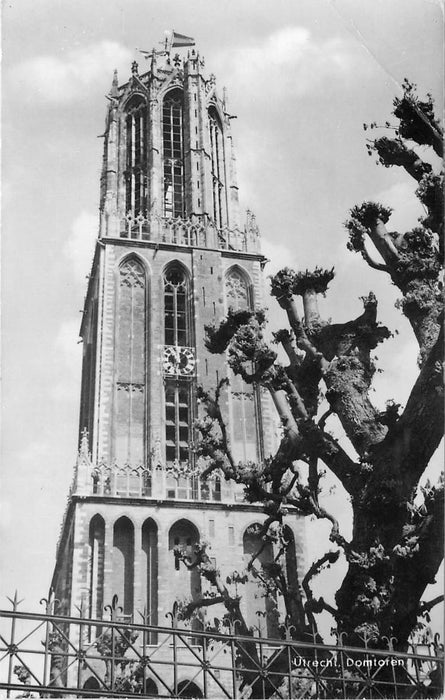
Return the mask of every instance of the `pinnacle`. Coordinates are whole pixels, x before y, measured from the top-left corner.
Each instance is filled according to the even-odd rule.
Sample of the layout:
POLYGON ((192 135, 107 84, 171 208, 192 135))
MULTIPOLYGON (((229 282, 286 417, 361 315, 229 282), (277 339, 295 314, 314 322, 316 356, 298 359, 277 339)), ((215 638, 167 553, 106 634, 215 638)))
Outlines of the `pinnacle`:
POLYGON ((114 69, 113 76, 112 84, 111 88, 110 93, 109 93, 111 97, 118 97, 118 73, 117 69, 114 69))

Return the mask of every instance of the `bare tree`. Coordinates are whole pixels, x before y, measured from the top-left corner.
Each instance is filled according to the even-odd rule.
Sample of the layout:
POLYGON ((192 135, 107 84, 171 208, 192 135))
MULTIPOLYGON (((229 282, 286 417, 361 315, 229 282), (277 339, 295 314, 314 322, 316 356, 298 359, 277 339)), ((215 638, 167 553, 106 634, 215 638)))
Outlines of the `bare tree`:
MULTIPOLYGON (((266 313, 232 310, 218 327, 207 327, 207 348, 213 353, 227 353, 230 368, 245 381, 269 392, 281 420, 283 436, 277 452, 260 463, 235 463, 219 401, 228 381, 223 379, 212 393, 201 391, 200 398, 206 414, 198 423, 200 438, 197 453, 206 462, 203 478, 216 471, 244 486, 246 501, 263 503, 266 516, 262 534, 265 541, 273 539, 278 556, 268 570, 257 570, 265 586, 281 595, 295 638, 303 638, 308 629, 316 630, 316 615, 327 609, 350 644, 360 644, 363 635, 376 646, 383 645, 383 637, 396 637, 398 649, 404 649, 420 614, 432 606, 420 602, 426 587, 433 582, 442 558, 443 482, 421 489, 423 497, 419 506, 419 482, 443 436, 443 396, 441 374, 443 358, 443 305, 441 280, 443 245, 443 174, 418 155, 417 145, 442 157, 442 131, 434 114, 432 96, 421 102, 413 86, 405 80, 403 96, 394 100, 395 127, 386 122, 384 129, 394 129, 392 138, 385 136, 368 141, 368 150, 386 167, 401 166, 418 182, 416 193, 426 212, 416 228, 403 234, 387 230, 391 210, 371 201, 352 208, 346 227, 349 232, 348 249, 359 252, 368 266, 389 277, 402 293, 397 306, 410 323, 419 347, 419 372, 404 408, 390 400, 382 413, 373 404, 369 395, 376 370, 372 354, 378 344, 392 336, 389 330, 377 321, 377 299, 372 291, 363 299, 364 313, 349 322, 335 324, 320 317, 317 297, 326 294, 335 270, 293 271, 285 268, 272 278, 271 293, 287 316, 288 327, 274 333, 274 342, 285 351, 286 363, 278 361, 278 349, 265 340, 266 313), (304 604, 283 563, 287 544, 282 523, 294 514, 314 516, 331 522, 330 542, 337 546, 310 567, 302 583, 306 600, 304 604), (335 513, 328 512, 319 502, 321 470, 328 468, 350 496, 353 512, 353 532, 350 542, 342 536, 335 513), (342 550, 349 568, 336 594, 336 608, 313 596, 309 582, 324 566, 333 564, 342 550), (326 427, 331 415, 336 415, 353 449, 346 451, 326 427)), ((240 611, 239 600, 222 581, 202 545, 197 547, 194 560, 177 551, 188 567, 198 567, 217 592, 193 604, 193 608, 224 603, 229 619, 239 621, 244 633, 249 631, 240 611)), ((256 554, 248 566, 255 567, 256 554)), ((379 129, 374 123, 364 129, 379 129)))

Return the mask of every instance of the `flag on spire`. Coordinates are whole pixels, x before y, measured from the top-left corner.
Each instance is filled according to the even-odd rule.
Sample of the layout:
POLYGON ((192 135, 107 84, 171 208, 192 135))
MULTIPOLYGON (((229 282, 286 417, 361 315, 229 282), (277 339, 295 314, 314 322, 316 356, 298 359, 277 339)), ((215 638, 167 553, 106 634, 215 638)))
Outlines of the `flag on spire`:
POLYGON ((195 41, 193 38, 177 33, 172 29, 172 40, 171 47, 180 47, 193 46, 195 45, 195 41))
POLYGON ((165 30, 165 37, 164 44, 164 49, 167 54, 170 54, 171 49, 174 47, 179 47, 194 46, 196 41, 192 38, 178 33, 173 30, 165 30))

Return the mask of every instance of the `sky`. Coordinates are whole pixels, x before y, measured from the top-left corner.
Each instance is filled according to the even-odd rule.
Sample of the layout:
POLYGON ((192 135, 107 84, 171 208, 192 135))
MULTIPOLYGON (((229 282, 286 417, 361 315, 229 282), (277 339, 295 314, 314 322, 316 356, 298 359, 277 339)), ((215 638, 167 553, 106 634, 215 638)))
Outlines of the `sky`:
MULTIPOLYGON (((227 86, 237 160, 241 205, 255 212, 270 273, 287 264, 300 269, 335 266, 337 274, 321 310, 337 323, 361 314, 360 297, 373 290, 379 301, 380 319, 399 335, 378 349, 379 365, 385 371, 376 377, 375 402, 383 408, 388 398, 405 403, 416 371, 417 347, 407 323, 393 307, 398 295, 382 274, 368 269, 360 257, 346 250, 347 235, 343 225, 351 206, 374 199, 394 208, 390 228, 402 231, 412 228, 422 212, 409 177, 397 169, 382 169, 366 153, 363 123, 386 121, 405 76, 417 84, 420 95, 430 91, 439 105, 443 104, 442 33, 443 22, 441 4, 430 0, 207 0, 33 0, 3 0, 2 139, 2 309, 3 426, 1 487, 0 608, 17 587, 27 609, 35 609, 50 584, 58 536, 76 456, 80 381, 80 317, 94 242, 98 231, 99 180, 105 111, 114 68, 118 69, 121 84, 129 78, 133 59, 139 61, 140 73, 149 67, 137 49, 157 48, 168 28, 193 37, 219 87, 227 86)), ((325 552, 327 524, 312 522, 308 560, 325 552)), ((350 510, 339 488, 330 499, 340 512, 343 534, 350 532, 350 510)), ((337 574, 330 574, 330 590, 342 574, 341 563, 337 574)), ((440 458, 436 458, 430 474, 435 478, 440 458)), ((327 585, 323 575, 314 588, 327 585)))

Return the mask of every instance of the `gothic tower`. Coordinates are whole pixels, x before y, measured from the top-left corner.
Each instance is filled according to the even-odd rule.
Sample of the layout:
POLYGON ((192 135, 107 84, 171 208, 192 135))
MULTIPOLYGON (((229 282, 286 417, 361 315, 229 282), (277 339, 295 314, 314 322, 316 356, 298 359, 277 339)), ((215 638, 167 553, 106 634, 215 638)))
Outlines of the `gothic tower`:
MULTIPOLYGON (((178 544, 189 548, 201 538, 209 542, 221 571, 242 570, 247 556, 258 546, 257 524, 265 520, 261 507, 244 503, 238 487, 216 475, 203 482, 194 452, 194 421, 200 412, 195 393, 198 383, 208 390, 229 373, 225 357, 208 354, 204 342, 204 325, 221 320, 229 308, 260 308, 263 304, 262 257, 258 227, 250 211, 244 224, 240 222, 234 150, 226 94, 218 94, 214 76, 205 77, 203 58, 193 50, 184 58, 152 55, 150 70, 140 75, 134 62, 129 81, 120 86, 115 73, 108 99, 101 183, 99 232, 82 318, 83 361, 80 416, 80 449, 58 548, 52 586, 66 613, 72 614, 82 604, 92 618, 101 618, 104 606, 115 594, 129 619, 145 608, 149 623, 162 625, 177 596, 197 598, 202 584, 196 574, 189 574, 175 559, 171 550, 178 544)), ((258 460, 271 453, 276 445, 273 415, 267 396, 232 376, 224 406, 231 447, 237 461, 258 460)), ((261 621, 263 635, 276 633, 271 601, 256 595, 252 581, 244 597, 245 613, 253 625, 261 621)), ((302 566, 302 530, 297 526, 288 533, 295 543, 294 570, 302 566)), ((264 564, 274 556, 266 546, 261 555, 264 564)))

